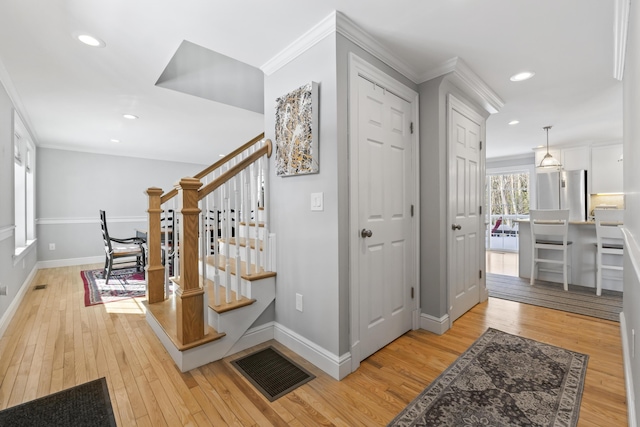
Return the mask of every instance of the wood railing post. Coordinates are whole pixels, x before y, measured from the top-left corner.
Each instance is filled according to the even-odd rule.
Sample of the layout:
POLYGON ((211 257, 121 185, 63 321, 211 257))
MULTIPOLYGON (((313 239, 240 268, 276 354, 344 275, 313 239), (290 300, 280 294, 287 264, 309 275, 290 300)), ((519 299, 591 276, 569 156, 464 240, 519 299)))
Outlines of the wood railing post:
POLYGON ((177 338, 184 345, 200 339, 204 337, 204 317, 203 296, 204 292, 199 283, 198 259, 199 215, 201 211, 198 206, 198 190, 202 185, 199 179, 191 178, 183 178, 176 186, 179 196, 179 201, 182 217, 179 227, 180 240, 179 244, 180 286, 176 292, 177 338))
POLYGON ((161 258, 161 196, 163 192, 161 188, 152 187, 146 190, 148 197, 148 221, 147 244, 148 257, 146 266, 147 288, 147 300, 149 304, 161 302, 165 299, 164 284, 164 269, 161 258))

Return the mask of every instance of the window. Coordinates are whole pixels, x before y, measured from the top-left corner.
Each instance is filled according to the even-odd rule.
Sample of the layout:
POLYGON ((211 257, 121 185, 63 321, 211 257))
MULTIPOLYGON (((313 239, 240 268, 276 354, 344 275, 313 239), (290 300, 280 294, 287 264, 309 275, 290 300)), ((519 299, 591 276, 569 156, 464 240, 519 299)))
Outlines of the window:
POLYGON ((28 134, 25 127, 17 113, 14 113, 14 198, 15 220, 15 256, 19 255, 36 240, 35 219, 35 147, 28 134))
POLYGON ((491 174, 487 176, 487 196, 489 216, 487 230, 487 250, 518 251, 518 235, 519 229, 517 219, 528 218, 529 210, 529 173, 525 171, 500 174, 491 174))

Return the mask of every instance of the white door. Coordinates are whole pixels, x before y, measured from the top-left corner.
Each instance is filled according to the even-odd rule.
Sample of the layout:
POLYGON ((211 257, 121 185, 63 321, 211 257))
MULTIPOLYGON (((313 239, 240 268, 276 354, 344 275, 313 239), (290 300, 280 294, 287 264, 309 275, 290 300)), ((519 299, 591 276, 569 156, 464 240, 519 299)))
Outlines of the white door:
POLYGON ((402 335, 412 327, 412 299, 410 281, 413 277, 412 268, 413 244, 412 227, 412 194, 413 183, 411 119, 411 104, 371 81, 358 77, 358 119, 359 127, 357 135, 357 180, 359 249, 358 254, 359 283, 360 343, 359 359, 362 360, 402 335))
POLYGON ((481 153, 481 125, 483 118, 467 108, 453 97, 449 96, 449 132, 448 139, 449 161, 449 253, 448 260, 450 303, 449 315, 451 323, 481 301, 481 280, 480 276, 481 266, 481 245, 484 241, 482 233, 483 227, 483 217, 480 212, 482 204, 481 153))

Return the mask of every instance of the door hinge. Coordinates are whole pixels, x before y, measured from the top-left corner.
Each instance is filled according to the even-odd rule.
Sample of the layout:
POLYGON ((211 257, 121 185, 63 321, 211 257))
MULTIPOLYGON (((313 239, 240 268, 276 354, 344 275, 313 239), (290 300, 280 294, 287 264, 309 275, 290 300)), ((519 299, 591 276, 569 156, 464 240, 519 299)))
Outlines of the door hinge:
POLYGON ((414 287, 411 287, 411 298, 414 299, 414 287))
POLYGON ((410 133, 413 134, 414 132, 414 127, 413 122, 410 122, 410 133))
POLYGON ((410 211, 411 214, 411 217, 415 216, 414 215, 414 206, 412 203, 410 211))
POLYGON ((482 150, 483 146, 483 141, 479 141, 479 149, 482 150))
POLYGON ((482 215, 482 206, 479 206, 479 214, 482 215))
POLYGON ((482 279, 482 270, 479 270, 479 279, 482 279))

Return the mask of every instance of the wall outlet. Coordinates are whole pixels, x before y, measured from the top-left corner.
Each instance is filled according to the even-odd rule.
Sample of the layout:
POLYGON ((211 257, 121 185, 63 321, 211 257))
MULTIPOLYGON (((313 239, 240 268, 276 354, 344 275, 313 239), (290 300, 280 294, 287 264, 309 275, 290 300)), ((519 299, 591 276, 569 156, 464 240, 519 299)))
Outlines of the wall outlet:
POLYGON ((56 247, 55 243, 49 243, 49 250, 52 251, 56 249, 56 247))
POLYGON ((297 293, 296 294, 296 310, 303 312, 303 298, 301 294, 297 293))

